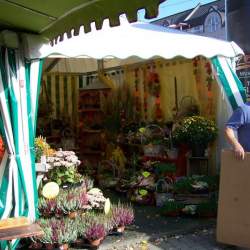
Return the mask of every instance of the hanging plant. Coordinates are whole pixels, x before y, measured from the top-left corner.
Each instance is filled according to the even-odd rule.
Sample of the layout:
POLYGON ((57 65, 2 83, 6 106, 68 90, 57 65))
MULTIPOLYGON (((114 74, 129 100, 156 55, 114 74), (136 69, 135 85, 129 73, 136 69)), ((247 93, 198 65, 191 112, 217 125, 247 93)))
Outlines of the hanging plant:
POLYGON ((207 76, 206 78, 208 91, 210 92, 212 87, 213 78, 211 65, 208 61, 205 65, 207 76))
POLYGON ((160 95, 160 82, 158 73, 157 73, 153 71, 149 73, 148 78, 148 88, 149 92, 151 95, 156 97, 160 95))
POLYGON ((193 60, 193 68, 194 68, 193 72, 196 77, 197 77, 198 73, 199 73, 198 68, 198 64, 199 58, 197 57, 196 56, 193 60))

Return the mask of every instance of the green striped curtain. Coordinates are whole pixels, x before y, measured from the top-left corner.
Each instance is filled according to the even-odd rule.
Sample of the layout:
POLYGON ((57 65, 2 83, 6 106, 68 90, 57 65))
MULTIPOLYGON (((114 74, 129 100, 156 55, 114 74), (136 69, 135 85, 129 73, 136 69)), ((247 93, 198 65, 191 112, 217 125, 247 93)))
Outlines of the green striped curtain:
MULTIPOLYGON (((42 60, 34 61, 27 63, 17 50, 0 47, 0 130, 6 146, 6 150, 0 168, 0 218, 2 219, 10 217, 27 216, 33 221, 37 218, 37 193, 34 156, 34 141, 36 126, 37 109, 42 65, 42 60)), ((1 249, 5 248, 4 242, 1 242, 1 249)), ((14 247, 17 242, 13 241, 14 247)))
POLYGON ((224 57, 218 56, 211 59, 212 63, 217 73, 218 79, 223 88, 226 95, 231 106, 232 110, 234 110, 238 107, 242 105, 246 100, 246 93, 244 88, 241 82, 234 71, 233 70, 230 63, 229 59, 228 59, 224 57))

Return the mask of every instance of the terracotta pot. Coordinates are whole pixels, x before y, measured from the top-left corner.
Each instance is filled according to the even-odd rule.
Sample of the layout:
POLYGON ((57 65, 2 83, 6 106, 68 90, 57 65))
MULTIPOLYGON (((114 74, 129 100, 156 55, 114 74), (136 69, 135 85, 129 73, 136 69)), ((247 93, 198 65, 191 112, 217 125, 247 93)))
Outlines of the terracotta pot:
POLYGON ((45 243, 44 245, 45 249, 49 249, 50 250, 54 249, 54 244, 52 243, 45 243))
POLYGON ((164 212, 164 215, 167 216, 173 217, 177 217, 181 214, 180 213, 179 211, 172 211, 170 212, 164 212))
POLYGON ((94 241, 89 241, 91 246, 93 246, 98 247, 100 244, 102 240, 101 237, 100 239, 92 240, 94 241))
POLYGON ((68 250, 69 249, 69 245, 65 243, 65 244, 58 245, 58 249, 63 250, 68 250))
POLYGON ((29 249, 41 249, 43 245, 43 244, 38 242, 34 242, 30 244, 32 245, 29 246, 29 249))
POLYGON ((120 226, 117 228, 117 232, 122 233, 124 232, 125 228, 125 226, 120 226))
POLYGON ((68 215, 69 218, 71 219, 75 219, 77 217, 77 213, 75 210, 74 212, 70 212, 68 215))
POLYGON ((80 239, 75 240, 73 244, 72 243, 72 247, 77 248, 83 248, 84 243, 85 245, 85 240, 82 239, 82 238, 78 238, 80 239))

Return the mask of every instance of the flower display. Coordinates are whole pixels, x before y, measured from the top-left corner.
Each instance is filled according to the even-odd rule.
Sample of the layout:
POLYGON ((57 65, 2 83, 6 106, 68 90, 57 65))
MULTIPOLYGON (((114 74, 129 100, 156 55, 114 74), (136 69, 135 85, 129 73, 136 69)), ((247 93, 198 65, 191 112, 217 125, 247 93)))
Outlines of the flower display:
POLYGON ((68 219, 60 220, 54 218, 48 219, 50 220, 41 219, 37 222, 41 227, 43 229, 44 235, 40 238, 36 238, 36 240, 41 242, 44 243, 55 243, 60 244, 69 243, 75 241, 77 238, 77 232, 74 228, 74 224, 73 224, 72 220, 68 219))
POLYGON ((35 144, 34 142, 35 148, 36 163, 37 162, 39 162, 41 158, 42 155, 49 156, 53 155, 54 151, 54 150, 50 148, 50 146, 46 141, 46 139, 41 136, 40 136, 36 138, 35 139, 35 144))
POLYGON ((214 121, 201 116, 193 116, 185 118, 184 118, 179 126, 174 130, 174 135, 173 133, 174 140, 178 143, 183 143, 187 144, 191 147, 194 143, 196 145, 207 146, 208 144, 216 139, 218 131, 217 127, 214 121))
POLYGON ((103 239, 105 237, 106 233, 104 225, 100 224, 93 222, 95 223, 91 223, 87 228, 85 234, 85 238, 90 241, 93 241, 99 239, 103 239))
POLYGON ((118 204, 113 206, 111 211, 113 223, 115 226, 116 227, 131 225, 134 220, 134 210, 128 205, 123 205, 119 203, 118 204))
POLYGON ((62 166, 69 167, 73 165, 76 166, 80 165, 81 162, 79 161, 77 155, 76 157, 75 152, 71 151, 66 151, 58 150, 60 151, 56 151, 53 156, 51 156, 47 157, 47 163, 48 163, 53 167, 60 167, 62 166))
POLYGON ((89 207, 87 208, 92 209, 104 209, 104 204, 105 206, 106 199, 103 194, 101 190, 97 188, 94 188, 87 192, 87 194, 89 203, 89 207))

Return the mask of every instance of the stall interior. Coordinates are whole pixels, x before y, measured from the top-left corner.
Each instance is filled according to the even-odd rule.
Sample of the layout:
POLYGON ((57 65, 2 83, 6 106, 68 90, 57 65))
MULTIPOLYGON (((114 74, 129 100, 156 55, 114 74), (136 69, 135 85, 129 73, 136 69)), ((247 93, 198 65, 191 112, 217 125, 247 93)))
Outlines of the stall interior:
MULTIPOLYGON (((42 135, 52 147, 75 151, 81 161, 78 169, 80 173, 91 176, 100 187, 124 194, 131 201, 142 204, 159 205, 165 214, 194 213, 201 214, 202 209, 215 215, 216 206, 214 197, 218 188, 218 178, 215 174, 215 144, 218 131, 216 124, 217 114, 217 102, 221 93, 210 61, 200 56, 193 59, 177 58, 170 60, 159 58, 145 61, 137 59, 133 63, 116 59, 104 60, 104 68, 98 70, 97 62, 93 64, 92 70, 81 69, 91 59, 60 59, 53 68, 43 74, 39 107, 38 126, 37 135, 42 135), (74 72, 73 68, 79 70, 74 72)), ((56 59, 47 59, 48 66, 56 59)))

